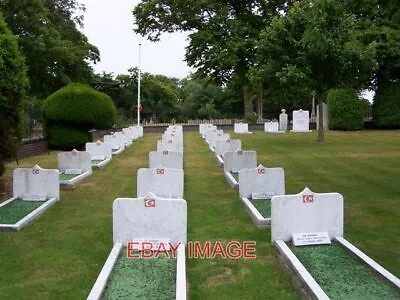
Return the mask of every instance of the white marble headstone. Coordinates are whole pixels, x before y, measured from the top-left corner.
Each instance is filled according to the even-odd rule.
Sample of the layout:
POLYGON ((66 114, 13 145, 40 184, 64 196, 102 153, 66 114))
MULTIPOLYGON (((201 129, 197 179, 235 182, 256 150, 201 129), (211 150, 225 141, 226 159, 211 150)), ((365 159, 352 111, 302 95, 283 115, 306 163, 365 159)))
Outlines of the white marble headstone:
POLYGON ((86 143, 86 151, 90 153, 92 161, 93 160, 103 160, 108 159, 112 157, 112 152, 111 145, 106 143, 102 143, 101 141, 98 141, 94 143, 86 143))
POLYGON ((315 193, 306 187, 301 193, 293 195, 284 195, 272 197, 271 204, 271 231, 272 241, 279 240, 290 241, 293 234, 300 233, 304 233, 327 232, 331 239, 338 236, 343 236, 344 212, 343 196, 338 193, 315 193))
POLYGON ((184 192, 184 173, 183 169, 170 169, 160 166, 159 167, 150 169, 151 168, 142 168, 137 171, 137 197, 143 197, 149 193, 153 193, 159 197, 170 198, 183 198, 184 192))
POLYGON ((230 140, 217 141, 216 144, 216 151, 215 151, 217 155, 222 155, 226 152, 230 152, 238 150, 241 150, 241 141, 237 139, 228 139, 230 140))
POLYGON ((213 140, 215 135, 222 134, 224 134, 223 130, 212 130, 207 132, 205 137, 206 141, 210 146, 212 141, 213 140))
POLYGON ((176 140, 158 140, 157 143, 157 151, 170 151, 183 153, 183 144, 176 140))
POLYGON ((91 156, 89 152, 83 151, 78 151, 74 149, 75 150, 73 150, 69 152, 62 152, 58 153, 58 169, 63 173, 67 171, 68 170, 81 170, 82 172, 83 173, 88 172, 92 173, 92 167, 91 156))
POLYGON ((187 244, 187 204, 185 200, 181 199, 162 199, 150 194, 145 197, 133 198, 122 198, 116 199, 113 203, 113 243, 121 243, 125 245, 136 240, 147 239, 169 239, 176 246, 179 242, 187 244))
POLYGON ((131 141, 135 138, 133 129, 129 127, 127 128, 123 128, 122 131, 124 133, 127 135, 128 135, 130 141, 131 141))
POLYGON ((178 152, 169 151, 165 150, 166 151, 153 151, 149 152, 149 168, 155 168, 159 166, 172 169, 183 169, 183 157, 182 153, 178 152))
POLYGON ((43 169, 36 165, 32 168, 18 168, 14 170, 13 175, 13 197, 19 198, 23 200, 34 201, 42 201, 53 198, 59 199, 59 171, 55 169, 43 169))
POLYGON ((247 151, 237 150, 239 151, 230 152, 226 152, 224 155, 224 171, 227 172, 231 172, 236 173, 243 169, 253 169, 257 167, 257 155, 256 151, 247 151))
POLYGON ((283 109, 282 108, 281 113, 279 116, 279 131, 283 131, 286 132, 287 130, 288 120, 288 116, 285 109, 283 109))
POLYGON ((125 148, 125 143, 121 136, 114 133, 113 135, 105 135, 104 138, 104 143, 110 144, 112 148, 112 150, 116 150, 125 148))
POLYGON ((264 124, 264 131, 267 132, 279 132, 279 123, 277 122, 268 122, 264 124))
POLYGON ((210 141, 210 146, 214 147, 214 148, 216 147, 216 143, 219 141, 225 141, 230 140, 230 135, 228 134, 219 134, 211 136, 210 141))
POLYGON ((266 168, 260 164, 257 168, 253 169, 246 169, 239 171, 239 189, 240 197, 243 198, 243 197, 257 199, 269 199, 276 195, 285 195, 285 187, 284 170, 281 168, 266 168))
POLYGON ((239 134, 244 133, 248 133, 248 124, 246 123, 235 123, 234 126, 234 133, 239 134))
POLYGON ((301 109, 297 111, 293 111, 293 130, 291 131, 298 132, 306 132, 310 131, 309 128, 309 111, 303 110, 302 110, 301 109))

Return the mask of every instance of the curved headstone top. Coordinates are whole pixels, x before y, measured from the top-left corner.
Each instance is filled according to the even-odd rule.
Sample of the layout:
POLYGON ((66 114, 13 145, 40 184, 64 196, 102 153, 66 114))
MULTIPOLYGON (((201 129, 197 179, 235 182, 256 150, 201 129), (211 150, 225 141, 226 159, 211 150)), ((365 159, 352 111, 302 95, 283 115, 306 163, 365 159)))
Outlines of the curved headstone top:
POLYGON ((282 113, 286 113, 286 109, 282 109, 281 111, 282 113))
POLYGON ((173 244, 181 243, 186 244, 187 240, 187 202, 183 199, 169 199, 157 197, 152 192, 145 195, 147 196, 136 198, 122 198, 116 199, 113 203, 113 242, 125 244, 129 242, 135 241, 135 239, 169 239, 173 244))
POLYGON ((330 238, 339 237, 343 236, 344 216, 344 204, 343 196, 338 193, 318 193, 312 192, 307 186, 303 191, 298 194, 288 195, 281 195, 272 197, 271 204, 271 235, 272 241, 278 240, 289 241, 292 239, 292 235, 298 233, 304 233, 327 232, 330 238))
POLYGON ((99 140, 97 140, 96 145, 101 145, 103 143, 99 140))

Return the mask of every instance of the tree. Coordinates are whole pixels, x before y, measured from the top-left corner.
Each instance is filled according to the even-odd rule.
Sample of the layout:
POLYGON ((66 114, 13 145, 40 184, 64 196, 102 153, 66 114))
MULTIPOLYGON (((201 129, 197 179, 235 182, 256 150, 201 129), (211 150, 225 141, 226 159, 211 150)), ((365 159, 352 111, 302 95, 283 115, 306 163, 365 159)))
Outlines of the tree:
MULTIPOLYGON (((354 87, 358 89, 361 83, 365 82, 376 67, 376 55, 374 43, 365 44, 360 40, 361 32, 357 31, 358 21, 351 12, 346 11, 342 1, 326 0, 315 0, 311 2, 297 2, 289 10, 287 14, 275 18, 270 26, 262 33, 259 45, 259 64, 263 75, 267 80, 273 78, 278 79, 279 83, 288 86, 305 86, 316 92, 316 98, 319 105, 319 115, 322 116, 322 104, 329 89, 341 87, 354 87)), ((320 117, 317 141, 321 143, 324 139, 323 121, 320 117)))
POLYGON ((288 1, 279 0, 271 1, 248 0, 218 1, 209 0, 201 1, 171 0, 144 0, 136 6, 133 12, 137 26, 135 31, 153 41, 158 41, 162 32, 191 31, 189 36, 190 42, 186 54, 186 60, 189 65, 197 69, 197 73, 215 80, 217 84, 224 84, 235 78, 240 84, 244 102, 244 114, 246 118, 253 115, 253 96, 250 90, 248 72, 254 58, 255 47, 260 31, 268 25, 271 19, 288 1))
POLYGON ((82 33, 76 28, 81 17, 73 17, 79 8, 77 1, 71 0, 0 0, 0 9, 3 13, 6 22, 12 31, 19 39, 20 50, 25 57, 30 81, 29 93, 42 99, 71 81, 87 82, 92 74, 92 70, 87 61, 97 62, 99 58, 99 53, 96 47, 90 44, 82 33))
POLYGON ((22 129, 23 123, 21 119, 21 111, 23 98, 28 82, 26 75, 26 69, 23 57, 18 49, 17 39, 7 27, 2 15, 0 13, 0 142, 0 177, 4 171, 3 164, 3 160, 15 156, 20 144, 22 137, 22 129))

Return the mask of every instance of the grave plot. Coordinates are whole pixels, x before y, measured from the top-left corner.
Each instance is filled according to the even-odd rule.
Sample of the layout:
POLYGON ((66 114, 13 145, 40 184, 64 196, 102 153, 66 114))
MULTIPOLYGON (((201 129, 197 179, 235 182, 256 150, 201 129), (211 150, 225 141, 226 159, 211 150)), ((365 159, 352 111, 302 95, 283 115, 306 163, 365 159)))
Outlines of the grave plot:
POLYGON ((246 123, 235 123, 234 126, 234 133, 237 134, 252 134, 252 132, 249 132, 248 129, 248 124, 246 123))
POLYGON ((127 127, 129 128, 124 128, 123 127, 122 132, 128 136, 131 142, 132 142, 137 139, 135 135, 135 132, 133 128, 131 127, 127 127))
POLYGON ((130 126, 129 128, 131 131, 133 136, 133 140, 137 140, 142 137, 143 137, 143 127, 141 126, 137 126, 138 125, 134 126, 130 126))
POLYGON ((86 143, 86 151, 90 153, 91 157, 92 167, 98 169, 103 167, 111 161, 112 157, 112 152, 111 145, 106 143, 102 143, 101 141, 97 141, 96 143, 86 143))
POLYGON ((241 141, 236 139, 230 140, 232 139, 227 139, 229 140, 217 140, 215 149, 216 157, 217 164, 222 167, 224 163, 224 153, 226 152, 230 152, 234 151, 241 150, 241 141))
POLYGON ((253 169, 239 170, 239 191, 240 197, 254 224, 258 227, 269 227, 271 222, 271 203, 270 199, 274 196, 279 195, 285 195, 285 187, 284 170, 281 168, 266 168, 260 164, 257 168, 253 169))
POLYGON ((185 300, 187 295, 186 284, 186 273, 185 246, 187 242, 187 202, 182 199, 162 199, 150 194, 145 197, 131 199, 127 198, 116 199, 113 204, 113 247, 87 299, 93 300, 102 299, 170 299, 185 300))
POLYGON ((77 184, 92 174, 92 161, 90 153, 85 151, 77 151, 75 149, 69 152, 62 152, 58 153, 58 168, 60 172, 59 179, 60 177, 60 186, 70 188, 74 189, 76 184, 77 184))
POLYGON ((277 122, 271 122, 273 121, 265 123, 264 124, 264 132, 269 133, 279 133, 277 134, 285 133, 285 131, 280 131, 279 128, 279 123, 277 122))
POLYGON ((122 140, 125 148, 131 146, 132 144, 133 143, 131 138, 129 134, 123 131, 118 132, 114 133, 122 140))
POLYGON ((245 169, 253 169, 257 168, 257 155, 256 151, 247 151, 237 150, 239 151, 225 152, 224 157, 224 175, 230 186, 233 188, 237 187, 239 184, 239 178, 238 171, 245 169))
POLYGON ((210 142, 209 140, 210 149, 214 152, 215 152, 216 144, 217 141, 225 141, 230 140, 230 136, 229 134, 219 133, 215 135, 210 136, 210 142))
POLYGON ((13 197, 6 201, 0 204, 0 231, 17 231, 37 219, 49 208, 59 200, 59 170, 43 169, 37 165, 30 169, 26 168, 19 168, 14 170, 13 177, 13 197))
POLYGON ((176 169, 183 169, 183 157, 182 153, 165 150, 166 151, 153 151, 149 152, 149 168, 156 168, 160 166, 165 168, 176 169))
POLYGON ((216 131, 217 127, 211 124, 200 124, 199 126, 199 130, 200 136, 201 134, 204 139, 206 133, 209 131, 211 131, 215 129, 216 131))
POLYGON ((289 270, 291 270, 296 281, 296 286, 300 292, 314 299, 400 299, 400 280, 369 257, 343 237, 343 215, 344 209, 343 196, 337 193, 315 193, 306 188, 300 193, 295 195, 275 196, 271 199, 272 207, 271 234, 272 240, 280 256, 281 260, 289 270))
POLYGON ((112 155, 118 155, 123 152, 125 148, 125 144, 121 137, 114 133, 115 134, 109 135, 105 135, 104 138, 104 143, 111 145, 112 151, 112 155))
POLYGON ((209 146, 210 150, 214 152, 215 150, 212 146, 212 140, 213 140, 215 136, 224 134, 223 130, 211 130, 213 131, 208 131, 205 136, 205 140, 206 142, 209 146))
POLYGON ((309 128, 309 111, 303 110, 301 109, 297 111, 293 111, 293 130, 292 128, 291 132, 311 132, 311 130, 309 128))
POLYGON ((137 171, 137 196, 142 197, 146 195, 150 192, 155 194, 156 196, 166 198, 183 198, 184 192, 184 173, 183 169, 171 169, 165 168, 160 166, 160 167, 152 169, 148 168, 142 168, 137 171))
POLYGON ((158 140, 157 143, 157 151, 169 151, 183 153, 183 144, 180 142, 176 140, 158 140))

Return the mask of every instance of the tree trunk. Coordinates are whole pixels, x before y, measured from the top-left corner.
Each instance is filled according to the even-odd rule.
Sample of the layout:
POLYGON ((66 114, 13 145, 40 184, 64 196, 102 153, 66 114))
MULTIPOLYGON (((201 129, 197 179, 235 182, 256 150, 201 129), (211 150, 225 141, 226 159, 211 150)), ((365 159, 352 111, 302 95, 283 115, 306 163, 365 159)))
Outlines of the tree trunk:
POLYGON ((257 120, 260 122, 262 122, 263 118, 263 110, 264 92, 264 88, 262 83, 260 83, 258 92, 257 105, 257 120))
POLYGON ((244 116, 245 118, 249 118, 253 117, 253 99, 251 93, 247 84, 245 84, 242 89, 243 90, 244 104, 244 116))
POLYGON ((318 113, 319 117, 317 121, 318 123, 318 129, 317 142, 322 143, 324 140, 324 125, 323 127, 324 122, 323 117, 324 119, 323 112, 323 97, 321 92, 317 92, 316 94, 318 106, 318 113))

